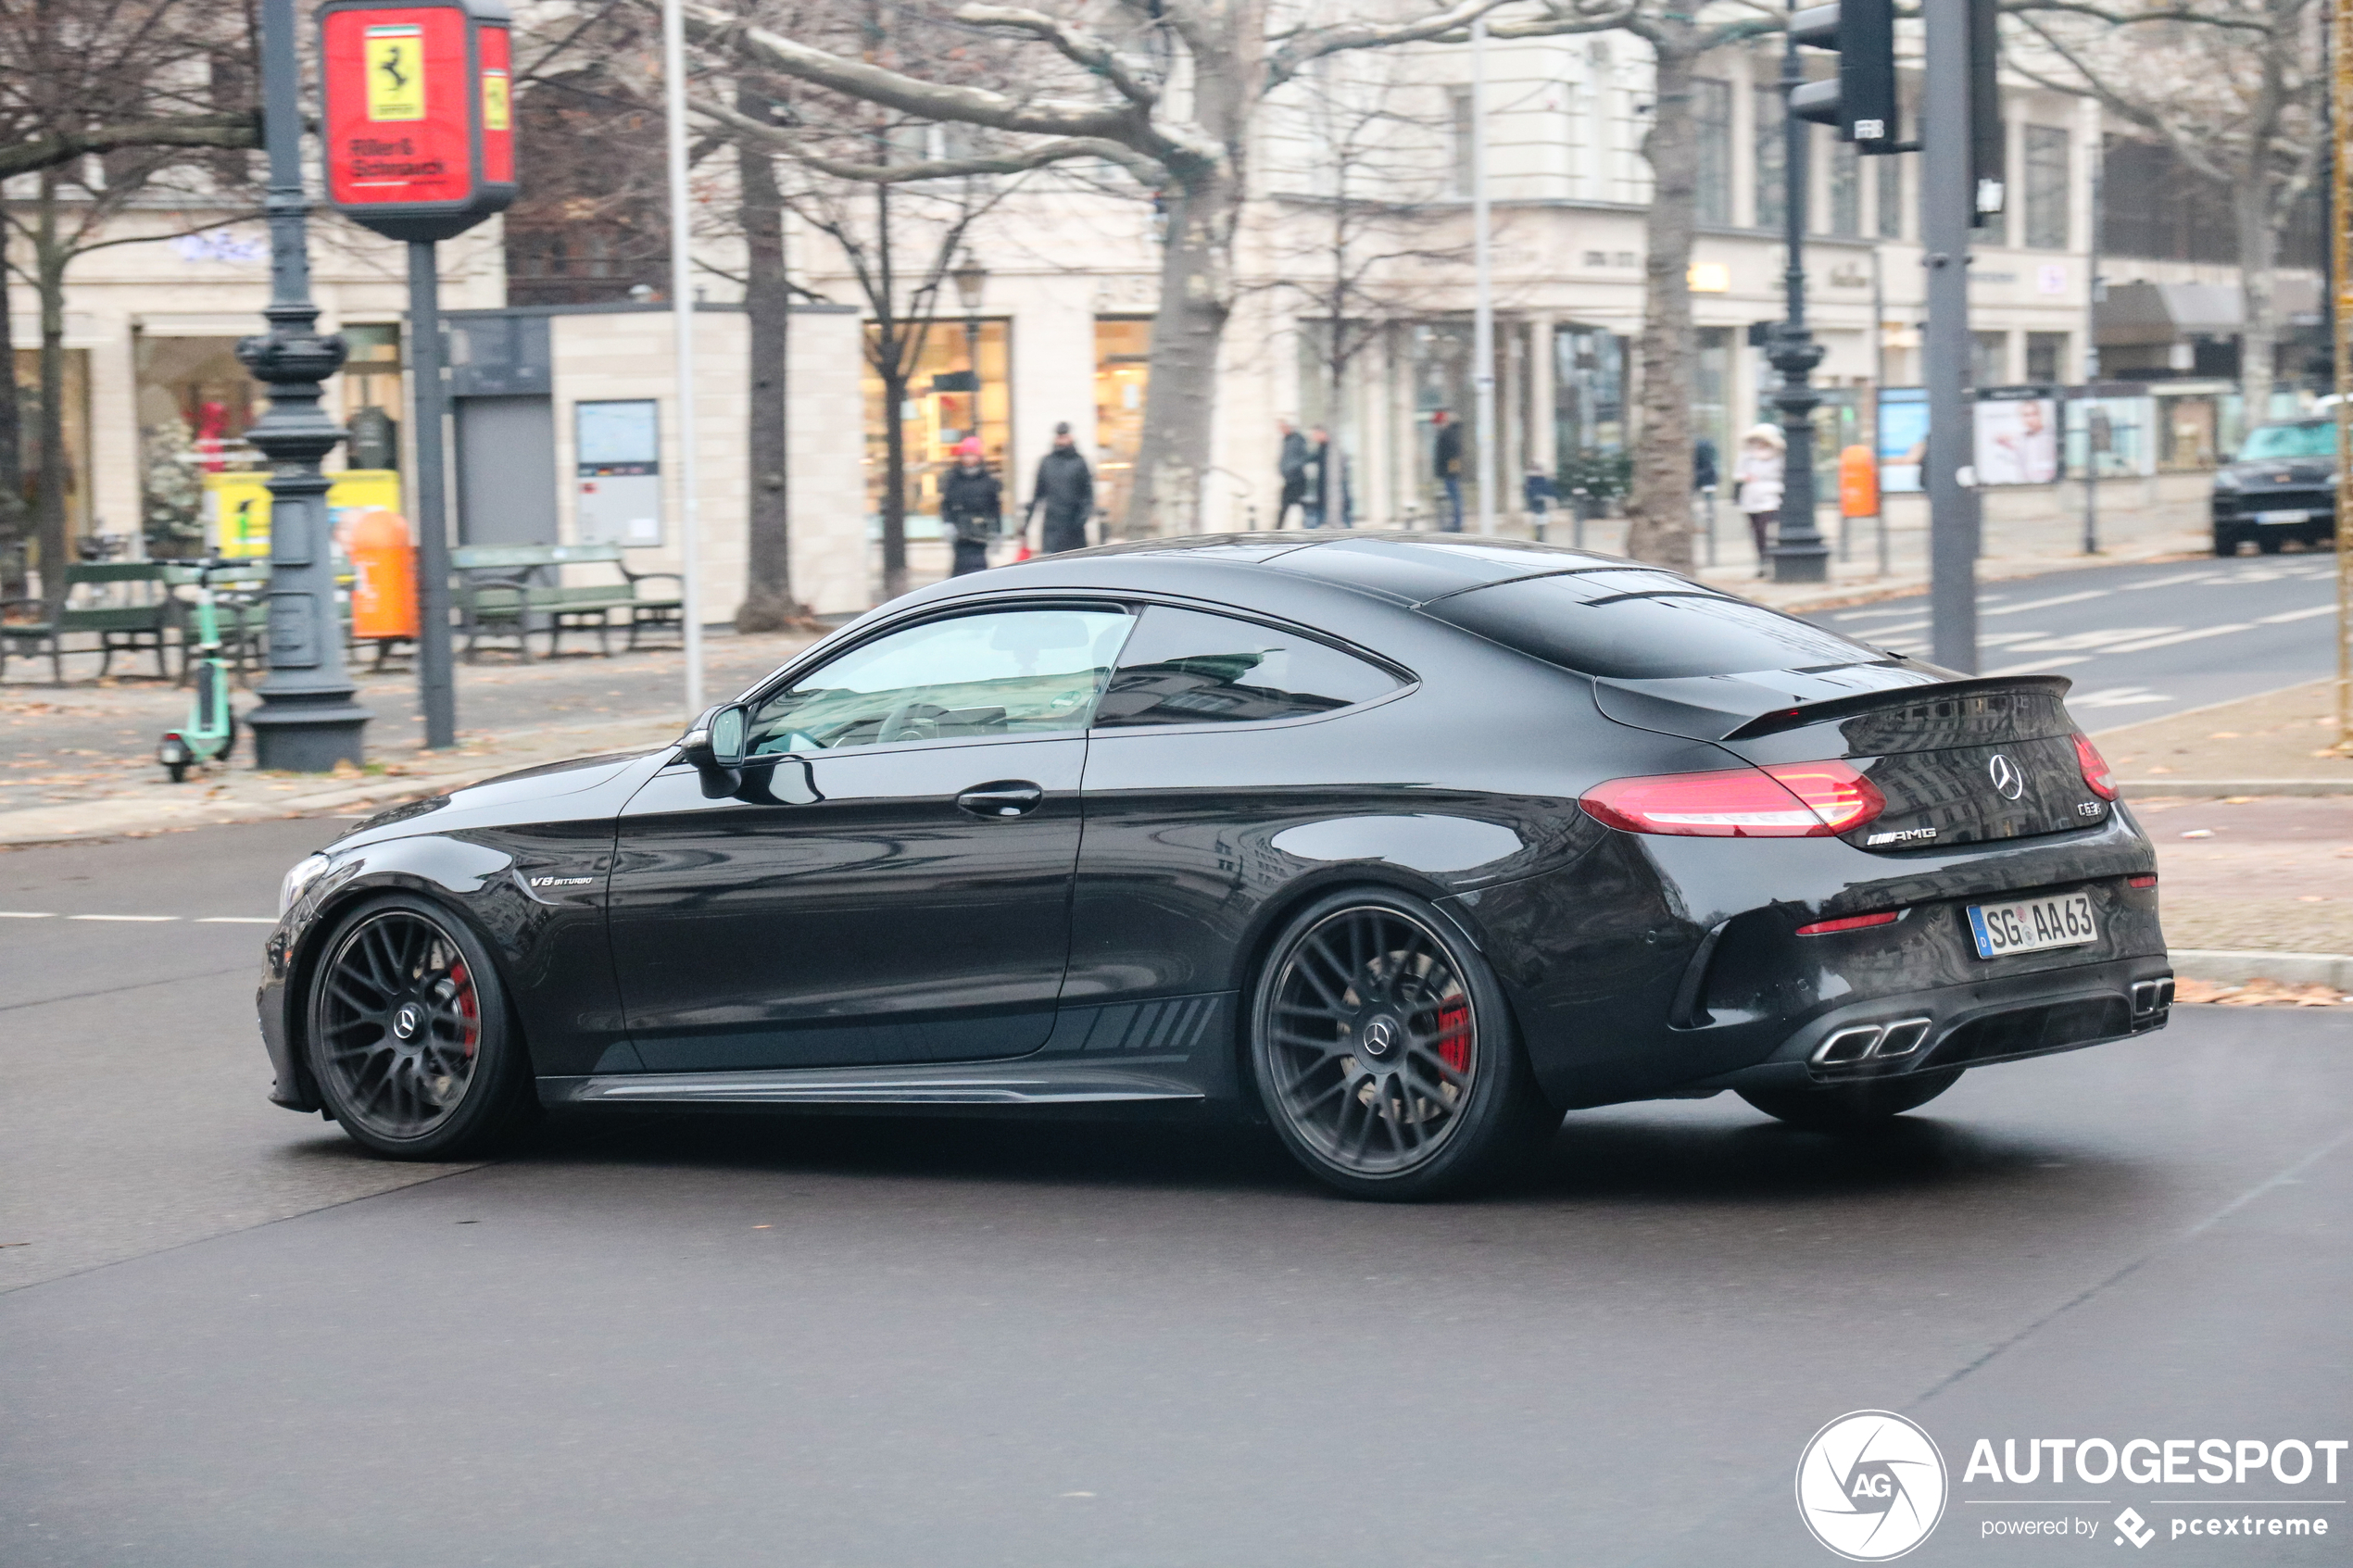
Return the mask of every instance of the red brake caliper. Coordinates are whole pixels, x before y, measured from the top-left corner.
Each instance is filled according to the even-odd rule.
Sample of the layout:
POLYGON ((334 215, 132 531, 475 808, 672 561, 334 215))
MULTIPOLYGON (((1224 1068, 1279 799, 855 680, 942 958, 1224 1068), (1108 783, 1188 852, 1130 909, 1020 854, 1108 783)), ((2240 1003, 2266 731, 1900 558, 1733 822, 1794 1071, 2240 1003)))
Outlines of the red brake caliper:
POLYGON ((1442 1003, 1439 1014, 1440 1035, 1437 1048, 1439 1056, 1448 1068, 1457 1073, 1468 1073, 1470 1054, 1470 1029, 1467 1001, 1458 999, 1442 1003))
POLYGON ((479 1018, 477 998, 470 975, 462 960, 452 961, 448 976, 456 991, 459 1009, 465 1024, 465 1047, 468 1056, 473 1054, 479 1039, 479 1018))

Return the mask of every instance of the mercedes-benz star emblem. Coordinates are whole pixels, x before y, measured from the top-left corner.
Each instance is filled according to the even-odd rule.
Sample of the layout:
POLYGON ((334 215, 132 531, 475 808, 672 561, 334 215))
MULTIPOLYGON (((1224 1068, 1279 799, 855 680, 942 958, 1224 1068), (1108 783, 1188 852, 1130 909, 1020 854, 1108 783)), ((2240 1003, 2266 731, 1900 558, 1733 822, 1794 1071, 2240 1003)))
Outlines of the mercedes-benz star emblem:
POLYGON ((1394 1043, 1395 1026, 1390 1019, 1382 1017, 1373 1020, 1365 1028, 1363 1038, 1366 1053, 1377 1058, 1383 1058, 1389 1054, 1394 1043))
POLYGON ((2023 773, 2006 755, 1996 754, 1989 761, 1988 770, 1992 784, 1998 794, 2007 799, 2016 801, 2021 797, 2025 784, 2023 773))
POLYGON ((413 1037, 418 1031, 421 1021, 421 1013, 414 1003, 403 1005, 396 1013, 393 1022, 393 1031, 396 1036, 404 1041, 413 1037))

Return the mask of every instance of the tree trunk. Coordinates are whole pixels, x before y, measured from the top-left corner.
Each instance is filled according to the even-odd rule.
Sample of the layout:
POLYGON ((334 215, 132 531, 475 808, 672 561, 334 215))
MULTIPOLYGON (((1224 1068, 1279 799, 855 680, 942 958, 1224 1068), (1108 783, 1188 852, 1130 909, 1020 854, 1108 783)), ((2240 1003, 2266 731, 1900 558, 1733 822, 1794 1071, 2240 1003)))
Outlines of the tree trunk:
POLYGON ((910 379, 901 360, 900 369, 879 369, 884 392, 885 470, 881 505, 883 567, 882 600, 891 600, 909 591, 906 554, 906 450, 904 424, 900 417, 910 379))
POLYGON ((2240 362, 2244 425, 2249 429, 2268 419, 2274 377, 2278 327, 2274 291, 2277 235, 2272 220, 2274 184, 2267 169, 2259 168, 2235 183, 2232 198, 2241 266, 2244 307, 2240 362))
POLYGON ((57 231, 57 180, 54 172, 44 172, 41 180, 35 250, 35 273, 41 327, 37 444, 40 482, 36 506, 36 528, 44 592, 51 620, 65 596, 65 567, 72 561, 67 503, 69 478, 64 435, 64 280, 70 251, 59 242, 57 231))
MULTIPOLYGON (((770 155, 746 140, 737 144, 741 221, 747 251, 745 300, 749 330, 749 409, 747 432, 749 494, 746 594, 736 616, 736 630, 747 633, 788 630, 806 623, 807 617, 791 592, 786 391, 790 293, 786 259, 781 194, 770 155)), ((748 91, 738 94, 737 108, 749 115, 763 115, 766 101, 748 91)))
POLYGON ((1693 237, 1697 157, 1691 56, 1655 42, 1655 109, 1642 149, 1653 173, 1654 192, 1646 216, 1645 318, 1637 350, 1641 385, 1626 549, 1629 557, 1681 570, 1691 570, 1693 446, 1691 426, 1692 330, 1688 278, 1693 237))
POLYGON ((20 404, 16 377, 16 355, 11 322, 9 276, 6 265, 7 232, 0 227, 0 596, 13 596, 20 591, 14 574, 20 567, 19 546, 24 540, 30 515, 25 497, 20 404))
POLYGON ((1201 170, 1192 184, 1171 194, 1158 306, 1151 341, 1144 427, 1128 511, 1122 530, 1127 537, 1182 535, 1201 532, 1212 454, 1220 351, 1231 307, 1228 282, 1229 246, 1239 194, 1238 180, 1228 169, 1201 170))

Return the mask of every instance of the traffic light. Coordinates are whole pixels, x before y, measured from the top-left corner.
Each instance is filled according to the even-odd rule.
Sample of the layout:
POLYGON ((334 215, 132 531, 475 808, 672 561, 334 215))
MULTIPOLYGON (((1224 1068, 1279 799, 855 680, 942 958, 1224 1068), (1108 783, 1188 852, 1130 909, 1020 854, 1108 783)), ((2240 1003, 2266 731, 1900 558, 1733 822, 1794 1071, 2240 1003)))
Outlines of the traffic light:
POLYGON ((1839 52, 1838 77, 1800 85, 1791 92, 1789 112, 1797 119, 1837 127, 1843 139, 1856 143, 1863 154, 1878 154, 1897 151, 1899 107, 1894 54, 1894 0, 1842 0, 1794 13, 1790 19, 1790 34, 1795 44, 1839 52))
POLYGON ((2005 210, 2007 194, 2006 140, 1997 80, 1998 60, 1997 0, 1969 0, 1970 162, 1971 226, 1982 227, 1989 218, 2005 210))

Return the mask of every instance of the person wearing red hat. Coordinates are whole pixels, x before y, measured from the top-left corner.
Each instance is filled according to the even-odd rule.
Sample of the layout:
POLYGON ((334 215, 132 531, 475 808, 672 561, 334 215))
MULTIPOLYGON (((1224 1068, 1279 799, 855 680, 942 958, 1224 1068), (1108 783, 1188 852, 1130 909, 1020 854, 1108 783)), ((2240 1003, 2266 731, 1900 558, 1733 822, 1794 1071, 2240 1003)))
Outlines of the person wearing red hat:
POLYGON ((988 568, 988 545, 1001 533, 1001 483, 987 468, 980 441, 976 437, 964 440, 956 448, 957 461, 942 486, 942 516, 954 542, 951 575, 963 575, 988 568))

